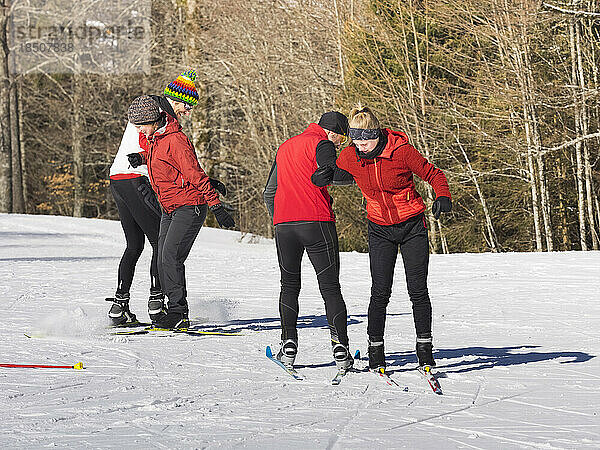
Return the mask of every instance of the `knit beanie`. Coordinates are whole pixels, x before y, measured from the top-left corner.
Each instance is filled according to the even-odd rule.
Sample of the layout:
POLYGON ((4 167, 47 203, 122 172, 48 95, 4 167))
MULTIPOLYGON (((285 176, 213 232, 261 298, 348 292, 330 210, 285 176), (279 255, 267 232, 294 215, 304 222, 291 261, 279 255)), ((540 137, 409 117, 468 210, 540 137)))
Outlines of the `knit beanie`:
POLYGON ((339 112, 335 111, 331 111, 323 114, 320 119, 318 125, 325 129, 329 130, 341 135, 347 135, 349 125, 347 117, 343 114, 339 112))
POLYGON ((149 96, 143 95, 134 99, 134 100, 129 107, 128 112, 128 120, 135 125, 144 125, 154 123, 160 119, 160 112, 158 103, 149 96))
POLYGON ((193 106, 197 105, 199 96, 194 83, 196 78, 196 71, 192 70, 188 70, 179 75, 176 80, 167 85, 164 91, 164 95, 176 101, 183 102, 193 106))

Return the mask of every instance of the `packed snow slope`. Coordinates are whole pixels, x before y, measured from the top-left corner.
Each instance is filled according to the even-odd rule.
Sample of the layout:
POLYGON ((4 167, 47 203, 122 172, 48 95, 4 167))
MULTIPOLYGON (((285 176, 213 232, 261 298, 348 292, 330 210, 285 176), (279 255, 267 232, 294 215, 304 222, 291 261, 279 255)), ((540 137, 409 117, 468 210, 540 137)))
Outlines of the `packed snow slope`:
MULTIPOLYGON (((274 242, 229 231, 203 228, 186 263, 191 320, 200 329, 238 330, 242 336, 115 336, 107 326, 108 297, 115 292, 117 267, 125 243, 119 222, 46 216, 0 215, 0 293, 2 312, 0 363, 73 364, 82 360, 86 370, 0 368, 0 448, 38 448, 48 446, 84 448, 280 448, 292 449, 399 448, 544 448, 600 448, 600 252, 431 255, 429 287, 434 309, 434 347, 444 396, 436 396, 415 370, 414 327, 400 258, 396 268, 394 290, 389 307, 385 342, 390 375, 408 391, 388 386, 371 372, 349 373, 338 387, 329 383, 335 373, 323 305, 312 268, 305 257, 300 305, 298 369, 307 379, 297 382, 264 356, 266 345, 277 346, 279 340, 278 297, 279 274, 274 242)), ((348 307, 351 347, 366 353, 366 315, 370 286, 368 255, 344 252, 341 256, 341 284, 348 307)), ((149 248, 147 244, 136 273, 130 306, 140 319, 147 320, 149 248)), ((355 366, 365 368, 364 359, 355 366)))

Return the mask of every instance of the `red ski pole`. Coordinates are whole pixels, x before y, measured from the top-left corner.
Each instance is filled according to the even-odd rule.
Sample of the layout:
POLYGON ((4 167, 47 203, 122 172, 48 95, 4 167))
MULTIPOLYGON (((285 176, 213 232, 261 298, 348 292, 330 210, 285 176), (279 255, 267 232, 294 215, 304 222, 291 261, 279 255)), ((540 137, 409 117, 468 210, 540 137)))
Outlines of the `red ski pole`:
POLYGON ((50 365, 28 364, 0 364, 0 367, 11 368, 44 368, 67 369, 73 369, 80 370, 84 369, 83 362, 79 362, 74 365, 70 366, 62 365, 50 365))

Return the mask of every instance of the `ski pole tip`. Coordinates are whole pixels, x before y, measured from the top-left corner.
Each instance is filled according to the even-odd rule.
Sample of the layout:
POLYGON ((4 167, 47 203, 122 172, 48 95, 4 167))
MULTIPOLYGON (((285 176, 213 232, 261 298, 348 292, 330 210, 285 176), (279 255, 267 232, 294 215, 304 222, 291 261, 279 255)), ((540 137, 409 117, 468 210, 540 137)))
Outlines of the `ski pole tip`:
POLYGON ((84 369, 83 363, 81 362, 76 363, 73 367, 73 369, 80 370, 84 369))

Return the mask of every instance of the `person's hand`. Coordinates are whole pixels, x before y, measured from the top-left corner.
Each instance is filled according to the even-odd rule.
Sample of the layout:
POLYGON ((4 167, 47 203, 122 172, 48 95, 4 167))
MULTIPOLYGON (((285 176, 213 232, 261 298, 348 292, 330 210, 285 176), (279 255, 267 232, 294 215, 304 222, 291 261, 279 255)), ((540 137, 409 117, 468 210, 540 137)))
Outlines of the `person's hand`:
POLYGON ((130 165, 134 168, 136 168, 144 163, 142 156, 140 153, 131 153, 127 155, 127 157, 130 165))
POLYGON ((225 185, 220 181, 216 179, 212 178, 209 178, 210 183, 213 188, 218 191, 221 195, 226 196, 227 194, 227 189, 225 185))
POLYGON ((433 203, 432 208, 432 212, 436 220, 439 219, 442 212, 450 212, 452 208, 452 202, 450 198, 445 196, 439 196, 433 203))
POLYGON ((334 169, 329 166, 324 166, 319 168, 311 175, 311 181, 315 186, 319 187, 323 187, 328 185, 332 182, 334 174, 334 169))
POLYGON ((235 221, 231 216, 225 209, 221 203, 211 206, 210 209, 213 213, 218 223, 221 228, 231 228, 235 227, 235 221))

